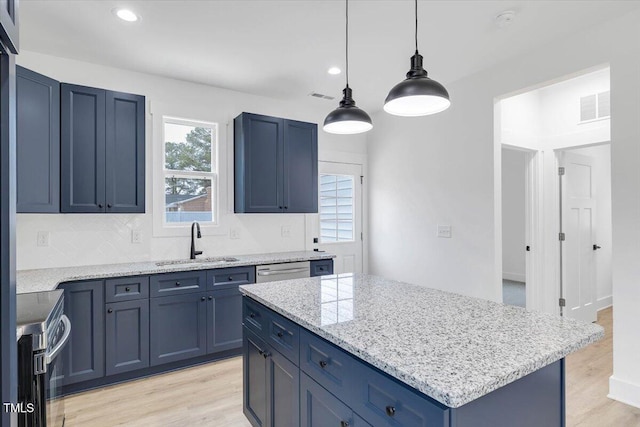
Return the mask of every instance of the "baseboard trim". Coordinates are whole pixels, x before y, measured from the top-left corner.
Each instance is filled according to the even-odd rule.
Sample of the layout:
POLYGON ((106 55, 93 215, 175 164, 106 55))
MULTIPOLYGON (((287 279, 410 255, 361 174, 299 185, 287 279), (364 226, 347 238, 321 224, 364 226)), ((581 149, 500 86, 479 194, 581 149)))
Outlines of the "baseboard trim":
POLYGON ((609 380, 609 393, 607 397, 625 404, 639 408, 640 408, 640 385, 627 382, 611 376, 609 380))
POLYGON ((610 296, 605 297, 601 298, 596 301, 596 307, 597 311, 599 311, 609 307, 613 305, 612 298, 611 294, 610 296))
POLYGON ((508 280, 520 282, 524 282, 526 281, 526 277, 524 274, 505 272, 504 271, 502 276, 504 280, 508 280))

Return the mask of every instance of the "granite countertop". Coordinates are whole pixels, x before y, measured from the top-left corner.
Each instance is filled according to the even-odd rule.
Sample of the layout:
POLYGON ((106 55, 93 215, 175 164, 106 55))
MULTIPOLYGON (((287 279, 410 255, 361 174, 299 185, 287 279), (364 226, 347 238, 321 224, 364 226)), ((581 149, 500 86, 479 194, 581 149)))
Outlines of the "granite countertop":
POLYGON ((239 286, 243 293, 356 356, 432 398, 452 408, 459 407, 560 359, 571 353, 604 337, 603 327, 553 315, 529 311, 522 308, 361 274, 343 274, 260 284, 239 286))
POLYGON ((335 255, 326 252, 306 251, 243 255, 224 257, 216 257, 217 261, 205 262, 206 257, 190 262, 190 260, 160 261, 153 261, 113 264, 83 266, 26 270, 17 270, 17 294, 22 293, 55 290, 60 283, 71 281, 101 278, 154 274, 160 273, 199 270, 255 265, 259 265, 335 258, 335 255), (237 259, 234 261, 222 261, 231 258, 237 259))

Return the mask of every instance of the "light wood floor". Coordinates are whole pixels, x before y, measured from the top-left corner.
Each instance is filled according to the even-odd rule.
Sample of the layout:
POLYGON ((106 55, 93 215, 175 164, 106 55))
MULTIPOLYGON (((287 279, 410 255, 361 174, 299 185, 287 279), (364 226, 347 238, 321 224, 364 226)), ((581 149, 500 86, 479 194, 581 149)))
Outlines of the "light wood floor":
MULTIPOLYGON (((242 366, 240 357, 226 360, 84 393, 66 398, 67 427, 88 426, 92 427, 125 425, 130 426, 181 426, 246 427, 250 426, 242 413, 242 366)), ((567 357, 566 393, 567 427, 640 427, 640 410, 606 398, 609 377, 612 373, 612 309, 606 309, 599 312, 598 321, 605 329, 606 335, 604 340, 567 357)))

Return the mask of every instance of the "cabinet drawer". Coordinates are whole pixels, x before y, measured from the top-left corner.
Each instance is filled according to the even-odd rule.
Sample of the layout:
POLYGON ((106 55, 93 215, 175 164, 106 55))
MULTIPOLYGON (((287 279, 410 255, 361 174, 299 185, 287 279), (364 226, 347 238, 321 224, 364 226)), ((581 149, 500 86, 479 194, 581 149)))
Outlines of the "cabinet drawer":
POLYGON ((313 277, 333 274, 333 259, 327 259, 325 260, 311 260, 310 265, 311 270, 310 273, 311 277, 313 277))
POLYGON ((149 298, 149 276, 140 276, 138 277, 131 277, 111 279, 105 279, 105 299, 107 303, 149 298))
POLYGON ((355 402, 352 408, 369 423, 376 426, 411 427, 433 427, 438 426, 442 427, 449 426, 450 411, 447 407, 427 397, 383 374, 370 366, 360 362, 355 368, 357 379, 356 393, 354 393, 355 402))
POLYGON ((275 312, 268 310, 268 321, 266 333, 266 339, 267 343, 297 365, 299 360, 299 326, 275 312))
POLYGON ((160 296, 198 292, 205 290, 206 271, 189 271, 191 272, 169 273, 151 276, 150 282, 151 284, 151 296, 156 297, 160 296))
POLYGON ((317 382, 336 396, 341 396, 347 405, 352 405, 353 396, 355 388, 356 380, 353 366, 355 362, 351 356, 331 344, 301 328, 300 331, 300 367, 303 371, 317 382))
POLYGON ((211 270, 207 272, 207 281, 209 290, 219 289, 227 287, 232 287, 244 284, 255 283, 255 266, 245 267, 227 268, 211 270))
POLYGON ((243 325, 260 337, 264 339, 266 335, 267 326, 269 321, 266 314, 267 313, 266 309, 249 298, 245 296, 243 299, 243 313, 242 318, 243 325))

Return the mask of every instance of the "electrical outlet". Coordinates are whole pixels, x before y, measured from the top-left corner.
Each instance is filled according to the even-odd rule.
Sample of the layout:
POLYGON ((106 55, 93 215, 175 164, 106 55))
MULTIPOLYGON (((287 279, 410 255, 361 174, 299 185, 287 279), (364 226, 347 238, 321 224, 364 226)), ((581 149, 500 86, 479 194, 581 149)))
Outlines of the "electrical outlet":
POLYGON ((452 237, 452 233, 451 226, 449 225, 438 225, 437 228, 437 237, 442 238, 450 238, 452 237))
POLYGON ((49 232, 47 231, 39 231, 37 234, 37 246, 42 247, 48 247, 49 245, 49 232))
POLYGON ((140 230, 134 229, 131 232, 131 243, 136 244, 140 244, 141 242, 141 234, 140 230))
POLYGON ((291 233, 290 228, 289 226, 282 226, 281 229, 281 236, 284 237, 290 237, 291 233))
POLYGON ((233 239, 240 239, 240 229, 238 228, 231 228, 230 231, 230 238, 233 239))

